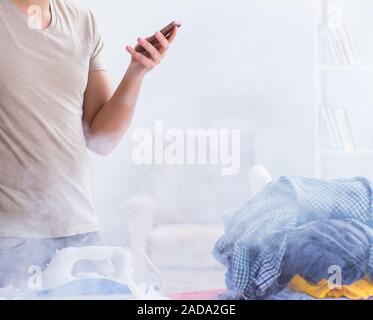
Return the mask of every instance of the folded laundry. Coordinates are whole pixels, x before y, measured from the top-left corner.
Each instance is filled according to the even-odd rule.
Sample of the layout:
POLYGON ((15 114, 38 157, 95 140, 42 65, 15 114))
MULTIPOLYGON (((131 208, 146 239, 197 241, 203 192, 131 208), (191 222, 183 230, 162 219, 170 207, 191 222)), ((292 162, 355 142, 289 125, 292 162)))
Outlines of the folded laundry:
MULTIPOLYGON (((363 248, 354 248, 351 255, 347 255, 351 246, 336 257, 328 256, 329 261, 339 263, 348 276, 347 283, 364 274, 371 279, 373 274, 373 245, 372 190, 370 182, 364 178, 327 181, 297 177, 283 177, 269 184, 258 194, 240 209, 227 215, 225 221, 225 233, 222 238, 218 240, 213 253, 216 258, 227 267, 226 281, 231 297, 238 299, 263 299, 270 295, 282 290, 284 283, 279 283, 282 271, 284 258, 291 259, 286 253, 292 250, 292 245, 302 237, 302 233, 294 236, 303 227, 313 222, 339 220, 352 225, 343 224, 339 225, 334 222, 328 231, 324 225, 324 238, 330 230, 335 235, 330 238, 335 248, 339 247, 335 241, 345 243, 351 241, 362 244, 363 248), (339 229, 353 231, 348 234, 336 238, 339 229)), ((319 279, 323 274, 325 268, 316 268, 316 272, 307 269, 304 274, 312 279, 319 279)), ((316 242, 309 247, 317 247, 316 242)), ((317 228, 312 231, 317 233, 317 228)))
POLYGON ((322 280, 317 284, 313 284, 303 279, 300 275, 296 275, 291 281, 289 285, 290 289, 296 292, 303 293, 318 299, 333 298, 339 298, 344 297, 355 300, 367 299, 373 295, 373 282, 366 278, 360 280, 350 285, 332 288, 329 284, 328 280, 322 280))

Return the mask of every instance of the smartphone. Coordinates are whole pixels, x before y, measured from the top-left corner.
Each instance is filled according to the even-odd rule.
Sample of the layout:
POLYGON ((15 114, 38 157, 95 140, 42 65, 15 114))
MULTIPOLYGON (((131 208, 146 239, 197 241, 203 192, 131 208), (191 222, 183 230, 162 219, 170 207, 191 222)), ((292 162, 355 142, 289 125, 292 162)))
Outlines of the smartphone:
MULTIPOLYGON (((168 39, 171 37, 172 32, 176 26, 177 29, 181 27, 181 23, 177 21, 174 21, 172 22, 161 30, 160 32, 168 39)), ((154 35, 146 39, 149 42, 156 48, 159 50, 161 47, 160 43, 158 41, 154 35)), ((143 54, 148 52, 140 45, 137 45, 135 48, 136 51, 143 54)))

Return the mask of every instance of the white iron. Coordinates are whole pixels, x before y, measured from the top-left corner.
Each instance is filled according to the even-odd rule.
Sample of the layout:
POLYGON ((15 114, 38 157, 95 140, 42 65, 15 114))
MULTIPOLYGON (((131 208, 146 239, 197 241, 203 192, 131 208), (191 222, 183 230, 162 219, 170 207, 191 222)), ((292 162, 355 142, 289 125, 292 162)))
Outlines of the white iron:
POLYGON ((263 166, 259 164, 257 164, 251 168, 248 175, 249 176, 249 180, 250 190, 253 195, 257 194, 259 192, 269 183, 273 180, 272 176, 271 175, 267 169, 263 166))
MULTIPOLYGON (((57 253, 45 270, 41 273, 39 281, 43 290, 48 290, 56 288, 72 282, 89 278, 108 279, 127 286, 135 298, 146 295, 146 288, 137 285, 133 278, 133 259, 131 250, 127 248, 115 247, 110 247, 92 246, 94 247, 72 248, 67 248, 57 253), (83 274, 73 275, 73 268, 78 262, 83 260, 94 261, 101 261, 106 260, 112 264, 112 274, 103 276, 98 274, 83 274)), ((144 253, 142 253, 156 273, 160 276, 157 270, 144 253)))

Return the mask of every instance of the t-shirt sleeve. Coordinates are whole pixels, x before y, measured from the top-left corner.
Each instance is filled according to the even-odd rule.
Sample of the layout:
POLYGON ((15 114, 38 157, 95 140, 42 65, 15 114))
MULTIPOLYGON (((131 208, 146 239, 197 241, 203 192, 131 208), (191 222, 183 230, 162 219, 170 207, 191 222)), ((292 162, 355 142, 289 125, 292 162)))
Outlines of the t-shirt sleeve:
POLYGON ((104 59, 104 42, 101 34, 96 20, 92 14, 93 24, 93 31, 92 29, 93 34, 92 38, 93 40, 93 48, 91 52, 92 52, 90 59, 89 72, 91 72, 103 70, 107 70, 104 59))

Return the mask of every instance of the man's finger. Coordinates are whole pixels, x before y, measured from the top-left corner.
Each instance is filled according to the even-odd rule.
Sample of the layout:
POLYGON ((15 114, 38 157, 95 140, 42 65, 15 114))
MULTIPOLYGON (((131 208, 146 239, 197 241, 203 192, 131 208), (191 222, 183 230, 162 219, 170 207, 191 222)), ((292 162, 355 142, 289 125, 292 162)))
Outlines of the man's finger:
POLYGON ((142 38, 140 38, 139 37, 138 42, 150 55, 155 63, 159 64, 161 60, 161 56, 159 52, 151 43, 146 40, 142 38))
POLYGON ((167 39, 161 32, 157 32, 155 36, 161 46, 161 50, 163 54, 168 50, 169 46, 170 45, 168 40, 167 39))
POLYGON ((151 59, 149 59, 142 54, 137 52, 135 49, 129 46, 126 46, 126 50, 130 53, 132 57, 143 65, 147 68, 150 69, 154 68, 155 64, 154 63, 151 59))

